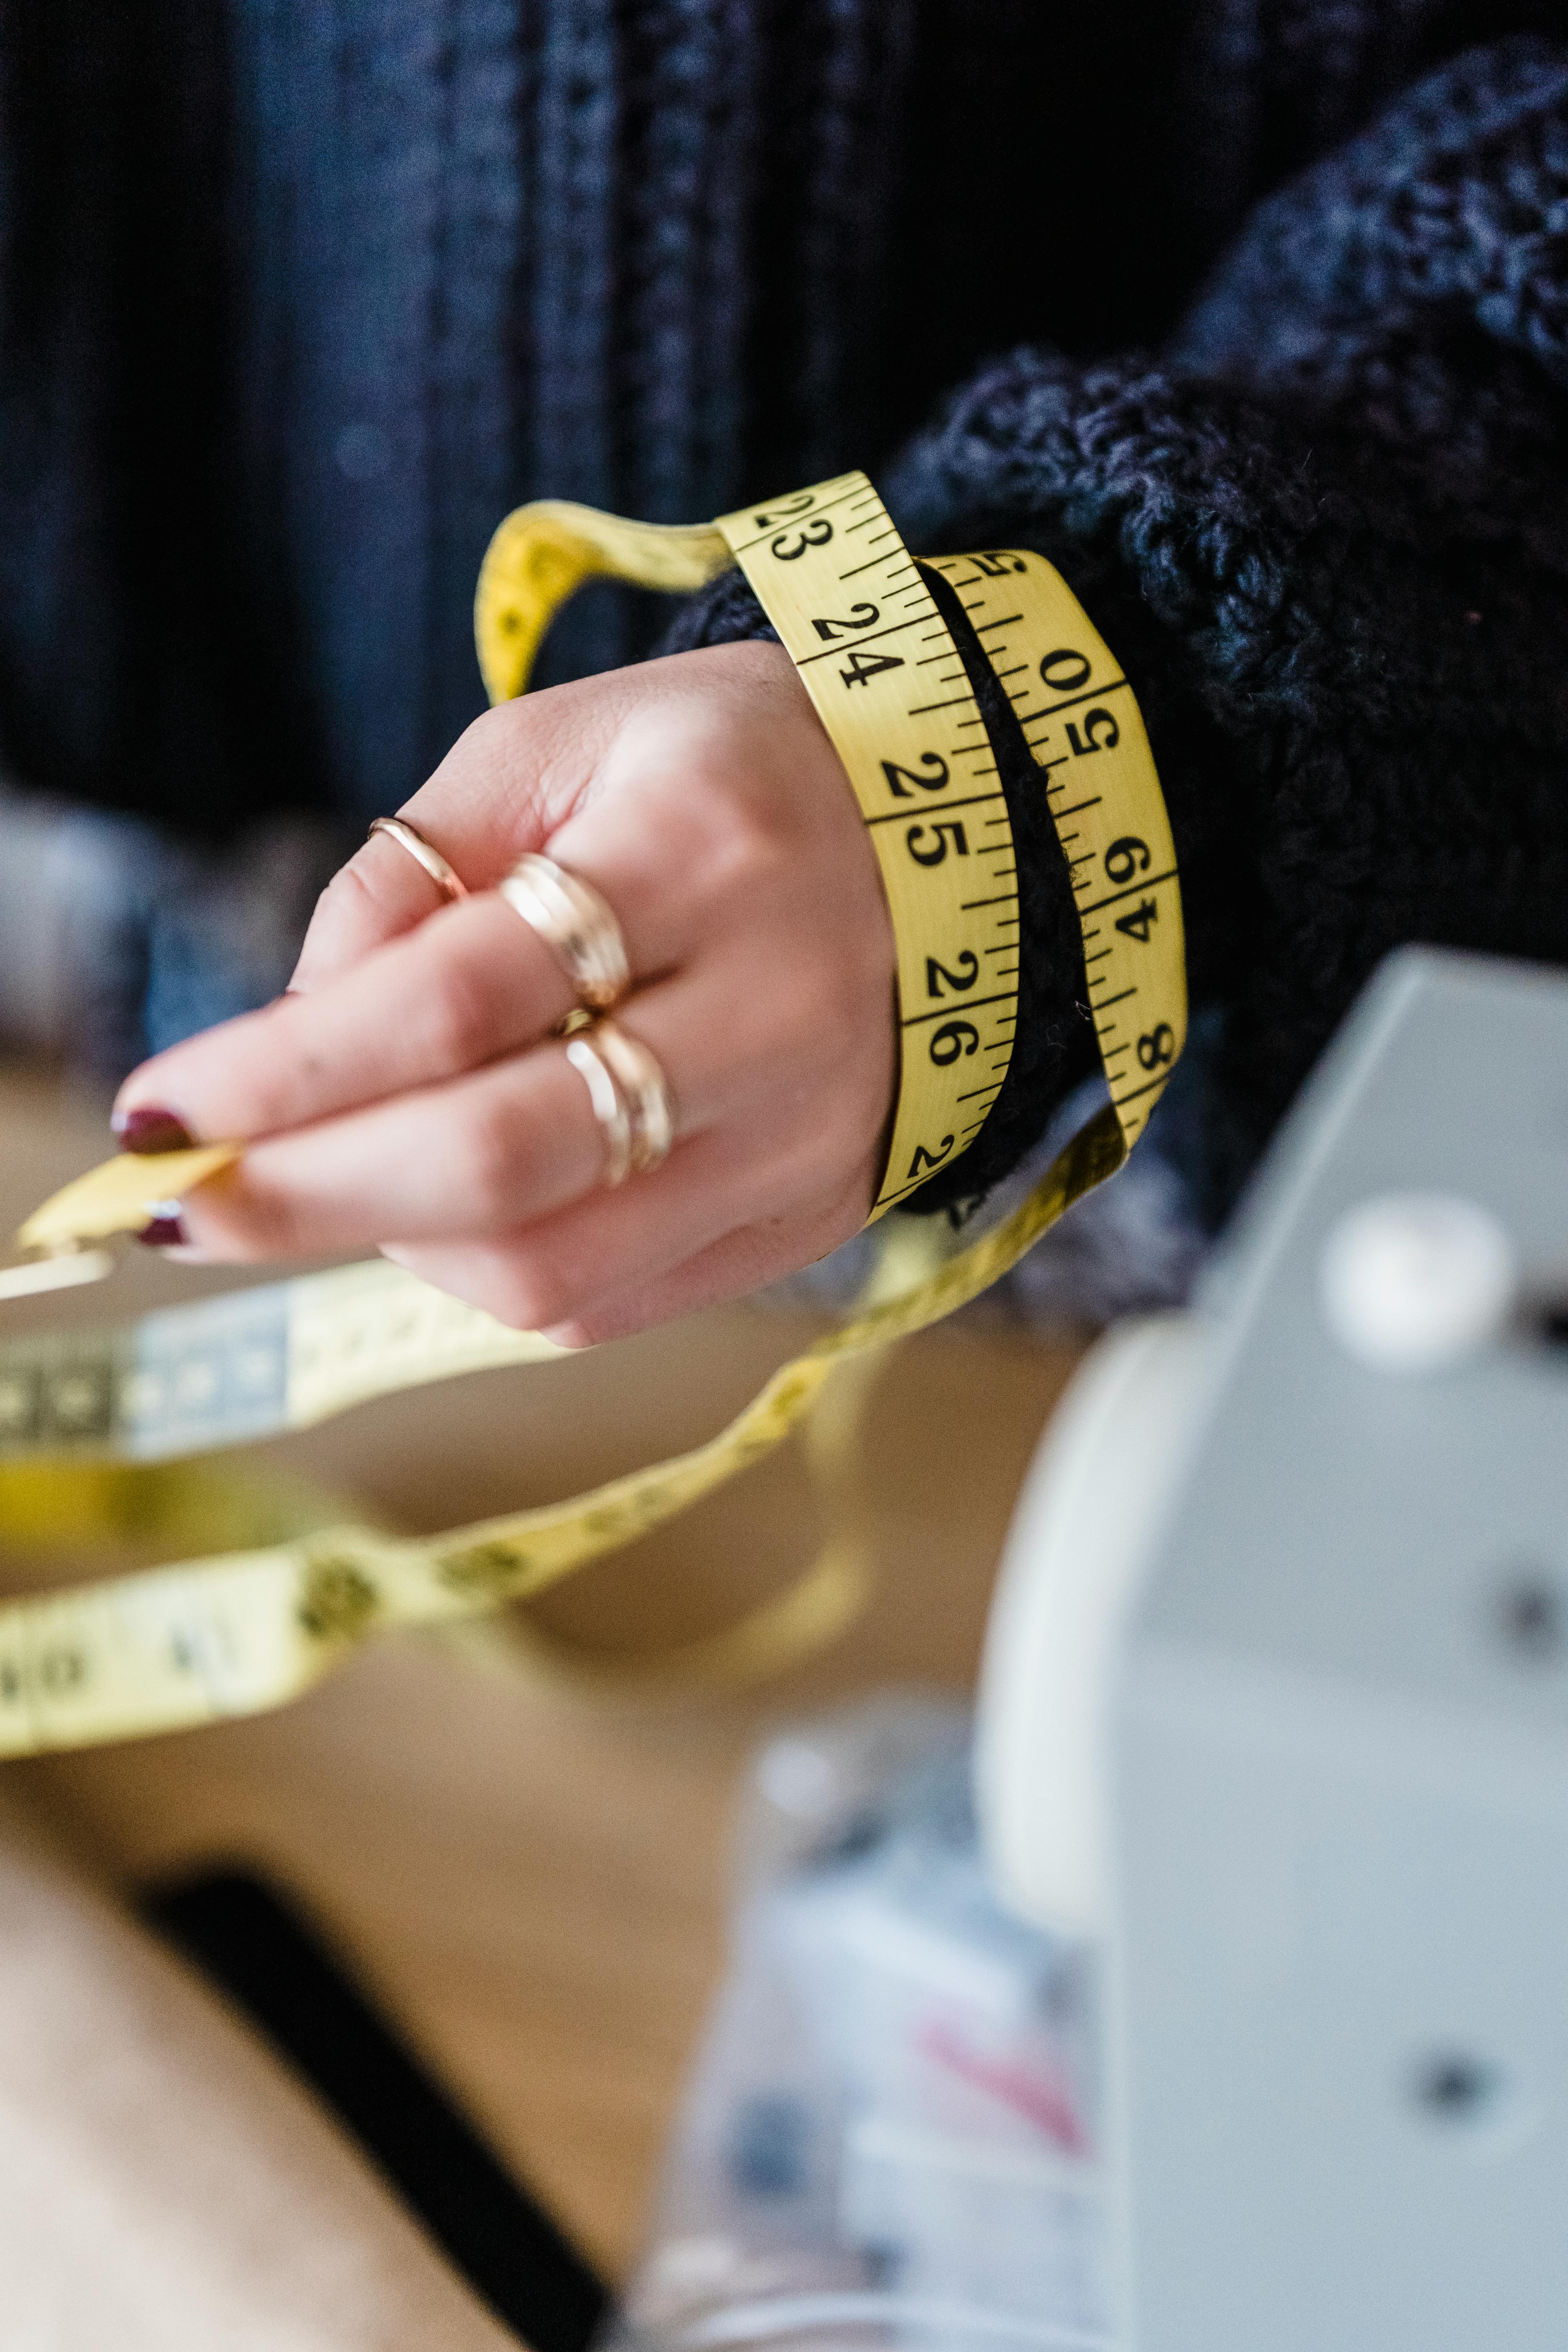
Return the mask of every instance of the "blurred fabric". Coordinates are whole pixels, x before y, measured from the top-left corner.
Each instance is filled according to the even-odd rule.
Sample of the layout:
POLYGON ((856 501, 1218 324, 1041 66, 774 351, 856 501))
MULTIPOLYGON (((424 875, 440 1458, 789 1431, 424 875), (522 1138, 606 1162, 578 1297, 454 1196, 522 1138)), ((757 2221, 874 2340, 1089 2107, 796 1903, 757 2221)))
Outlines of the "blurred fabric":
MULTIPOLYGON (((1079 354, 1157 341, 1259 196, 1371 118, 1410 79, 1461 45, 1559 16, 1530 0, 1113 0, 1076 11, 1015 0, 260 0, 0 1, 0 757, 27 783, 222 838, 279 807, 331 808, 355 829, 412 792, 482 703, 468 631, 473 581, 488 534, 510 505, 540 494, 689 521, 851 462, 876 469, 944 390, 1026 334, 1079 354)), ((599 668, 647 646, 662 614, 603 591, 563 623, 549 675, 599 668)))

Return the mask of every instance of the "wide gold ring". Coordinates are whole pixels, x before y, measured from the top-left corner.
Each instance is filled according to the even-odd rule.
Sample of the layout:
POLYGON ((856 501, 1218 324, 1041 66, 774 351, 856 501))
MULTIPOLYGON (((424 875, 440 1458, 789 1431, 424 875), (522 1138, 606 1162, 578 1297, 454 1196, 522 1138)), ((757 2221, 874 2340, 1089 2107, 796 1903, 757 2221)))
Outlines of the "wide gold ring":
POLYGON ((464 900, 470 893, 447 860, 411 824, 398 817, 379 817, 372 822, 366 838, 382 833, 415 859, 449 903, 464 900))
POLYGON ((498 886, 500 896, 551 949, 573 986, 579 1003, 599 1013, 609 1009, 627 992, 632 975, 620 928, 613 911, 594 887, 542 854, 531 853, 521 858, 498 886))
POLYGON ((674 1110, 669 1088, 660 1064, 649 1049, 610 1019, 600 1016, 584 1034, 584 1041, 596 1047, 607 1066, 628 1108, 630 1126, 630 1167, 635 1173, 649 1173, 668 1157, 674 1139, 674 1110))
POLYGON ((592 1042, 588 1032, 569 1039, 565 1045, 566 1057, 586 1083, 595 1117, 600 1128, 605 1150, 601 1181, 606 1188, 613 1189, 624 1181, 632 1165, 632 1118, 626 1101, 606 1062, 592 1042))

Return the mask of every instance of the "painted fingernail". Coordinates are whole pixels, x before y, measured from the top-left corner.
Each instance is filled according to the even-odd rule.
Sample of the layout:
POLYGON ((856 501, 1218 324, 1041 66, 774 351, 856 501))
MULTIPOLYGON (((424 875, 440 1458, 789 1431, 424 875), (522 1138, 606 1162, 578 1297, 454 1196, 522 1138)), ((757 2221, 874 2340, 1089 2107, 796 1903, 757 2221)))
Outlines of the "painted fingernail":
POLYGON ((137 1234, 136 1238, 145 1246, 156 1248, 186 1245, 188 1238, 182 1216, 177 1213, 155 1216, 137 1234))
POLYGON ((110 1120, 111 1131, 124 1151, 142 1155, 155 1154, 191 1148, 195 1140, 181 1119, 174 1113, 159 1107, 144 1106, 116 1113, 110 1120))

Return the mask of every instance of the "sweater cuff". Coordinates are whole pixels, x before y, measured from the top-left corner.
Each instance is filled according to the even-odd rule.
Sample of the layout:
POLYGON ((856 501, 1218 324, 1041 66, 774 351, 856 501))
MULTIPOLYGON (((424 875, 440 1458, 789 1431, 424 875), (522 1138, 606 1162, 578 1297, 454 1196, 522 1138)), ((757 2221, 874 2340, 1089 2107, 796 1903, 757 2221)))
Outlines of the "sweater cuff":
POLYGON ((669 655, 731 642, 761 639, 778 643, 778 636, 744 574, 735 566, 721 573, 704 588, 685 599, 672 625, 656 647, 658 655, 669 655))

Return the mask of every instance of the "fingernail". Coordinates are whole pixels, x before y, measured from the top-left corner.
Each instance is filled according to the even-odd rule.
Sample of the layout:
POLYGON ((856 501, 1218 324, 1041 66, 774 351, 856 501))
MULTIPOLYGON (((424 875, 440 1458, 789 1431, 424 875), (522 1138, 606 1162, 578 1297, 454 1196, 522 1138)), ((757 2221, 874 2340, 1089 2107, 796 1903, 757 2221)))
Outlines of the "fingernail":
POLYGON ((110 1120, 111 1131, 124 1151, 142 1155, 155 1154, 191 1148, 195 1140, 181 1119, 174 1113, 158 1107, 143 1106, 116 1113, 110 1120))
POLYGON ((137 1234, 136 1238, 144 1245, 155 1248, 186 1245, 188 1238, 182 1216, 178 1213, 155 1216, 137 1234))

